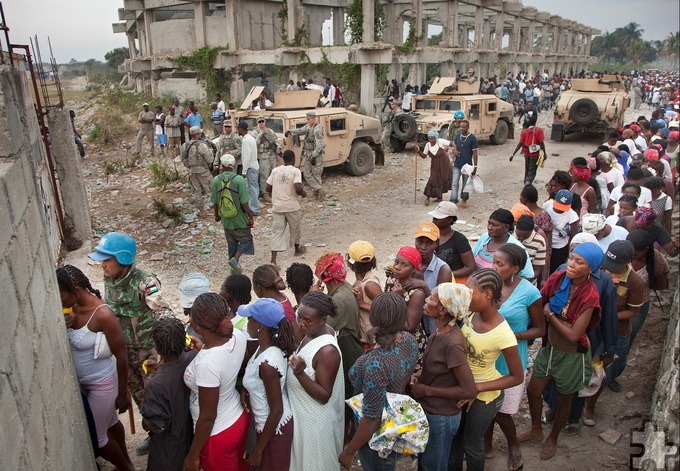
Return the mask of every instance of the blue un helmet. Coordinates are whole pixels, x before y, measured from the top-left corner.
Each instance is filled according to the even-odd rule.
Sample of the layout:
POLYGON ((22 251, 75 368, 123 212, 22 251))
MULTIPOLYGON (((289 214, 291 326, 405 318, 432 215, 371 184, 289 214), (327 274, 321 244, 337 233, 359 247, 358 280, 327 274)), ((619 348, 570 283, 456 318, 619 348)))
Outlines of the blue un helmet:
POLYGON ((454 112, 453 117, 459 119, 463 119, 465 118, 465 114, 464 111, 460 110, 458 110, 454 112))
POLYGON ((130 236, 126 234, 118 232, 110 232, 103 236, 94 250, 89 256, 92 260, 99 261, 109 260, 113 256, 120 265, 131 265, 134 263, 137 250, 137 245, 134 239, 130 236))

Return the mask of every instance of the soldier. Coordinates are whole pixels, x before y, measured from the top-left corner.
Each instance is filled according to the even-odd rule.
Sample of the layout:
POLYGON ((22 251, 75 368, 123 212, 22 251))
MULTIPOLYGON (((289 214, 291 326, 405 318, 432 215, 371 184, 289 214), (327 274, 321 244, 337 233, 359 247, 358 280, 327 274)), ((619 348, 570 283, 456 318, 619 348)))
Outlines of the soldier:
POLYGON ((142 145, 145 136, 150 146, 150 151, 152 158, 154 155, 154 124, 157 114, 150 110, 148 103, 143 103, 143 111, 140 112, 138 116, 138 121, 140 124, 140 129, 137 136, 135 157, 140 155, 142 145))
POLYGON ((212 179, 211 171, 213 166, 214 156, 209 144, 201 138, 203 131, 199 126, 193 126, 188 130, 191 140, 183 145, 181 149, 181 154, 179 158, 189 171, 190 177, 190 183, 192 187, 192 196, 199 209, 205 204, 206 198, 210 195, 212 179))
POLYGON ((321 125, 316 123, 316 113, 313 111, 306 112, 307 124, 301 128, 288 130, 285 134, 286 137, 291 136, 304 135, 304 145, 301 157, 304 162, 303 171, 305 180, 309 186, 313 189, 316 197, 321 202, 327 194, 323 188, 321 179, 324 166, 324 152, 325 144, 323 140, 323 129, 321 125))
POLYGON ((460 125, 461 121, 465 118, 465 114, 463 110, 458 110, 453 113, 453 119, 449 126, 448 133, 446 139, 453 142, 456 135, 460 129, 460 125))
POLYGON ((259 181, 260 195, 264 201, 271 202, 271 196, 266 192, 267 182, 273 168, 276 167, 276 155, 280 152, 278 144, 278 138, 271 128, 266 127, 266 119, 261 116, 257 118, 257 127, 252 134, 256 141, 258 153, 259 173, 259 181))
MULTIPOLYGON (((121 325, 127 344, 128 370, 128 388, 135 403, 140 407, 144 400, 144 377, 142 373, 142 365, 146 359, 156 358, 151 331, 157 319, 162 315, 172 313, 161 294, 161 283, 155 275, 144 271, 134 264, 137 251, 137 244, 131 236, 118 232, 110 232, 102 237, 99 243, 89 256, 92 260, 100 262, 104 275, 105 288, 104 299, 116 316, 121 325)), ((148 438, 137 447, 137 454, 144 454, 148 452, 149 443, 148 438)))
MULTIPOLYGON (((241 175, 241 157, 242 139, 238 134, 233 132, 233 126, 231 120, 227 119, 224 123, 224 132, 219 137, 217 144, 217 156, 221 156, 225 154, 232 154, 236 160, 237 170, 237 174, 241 175)), ((213 163, 213 171, 219 171, 220 162, 218 157, 213 163)))
POLYGON ((387 149, 390 148, 390 139, 392 135, 393 131, 393 123, 396 116, 403 113, 400 100, 390 100, 390 110, 384 120, 383 125, 383 129, 381 141, 382 141, 383 149, 387 149))

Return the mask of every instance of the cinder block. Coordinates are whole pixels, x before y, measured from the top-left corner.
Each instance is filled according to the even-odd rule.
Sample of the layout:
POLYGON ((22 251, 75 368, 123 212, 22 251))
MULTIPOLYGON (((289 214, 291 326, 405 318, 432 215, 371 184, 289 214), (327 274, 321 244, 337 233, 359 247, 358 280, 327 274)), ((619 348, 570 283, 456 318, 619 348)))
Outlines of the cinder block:
POLYGON ((28 204, 29 195, 28 190, 25 185, 23 170, 20 162, 16 161, 7 170, 5 174, 5 183, 12 220, 15 225, 21 220, 28 204))
MULTIPOLYGON (((29 409, 28 422, 25 421, 25 441, 31 461, 36 464, 45 462, 45 425, 43 419, 43 408, 49 407, 56 408, 57 404, 50 404, 48 398, 59 398, 59 396, 38 391, 37 385, 34 385, 35 392, 30 396, 29 403, 31 406, 29 409)), ((65 409, 63 412, 68 413, 65 409)))
POLYGON ((13 232, 13 224, 9 202, 9 196, 7 192, 7 187, 5 179, 5 176, 8 170, 12 167, 12 163, 0 163, 0 221, 3 221, 0 231, 0 257, 5 253, 13 232))
MULTIPOLYGON (((19 396, 28 399, 36 364, 34 357, 34 332, 28 330, 25 323, 21 321, 18 322, 14 341, 10 344, 18 354, 15 356, 14 365, 11 369, 10 377, 19 396)), ((20 409, 22 412, 35 406, 35 404, 21 401, 20 409)), ((42 367, 50 367, 48 362, 42 361, 42 367)), ((25 314, 30 316, 30 313, 25 314)))
POLYGON ((20 301, 24 299, 28 292, 28 284, 34 268, 31 263, 26 235, 17 233, 12 238, 6 257, 15 285, 18 297, 20 301))
POLYGON ((13 395, 10 381, 8 377, 4 375, 0 375, 0 417, 2 417, 2 428, 8 437, 0 441, 0 455, 2 458, 2 469, 13 470, 19 469, 19 444, 24 443, 24 429, 16 401, 22 399, 13 395), (11 439, 8 438, 11 434, 11 439))
POLYGON ((20 312, 19 305, 12 278, 7 263, 0 259, 0 299, 2 303, 2 309, 3 327, 0 331, 0 371, 9 371, 9 366, 13 352, 8 348, 12 343, 19 317, 27 313, 20 312))
POLYGON ((48 313, 44 308, 47 295, 45 288, 45 281, 43 277, 43 272, 39 266, 35 266, 29 284, 29 298, 32 309, 35 326, 34 329, 38 331, 55 327, 53 322, 50 322, 50 319, 57 319, 62 320, 59 316, 63 317, 61 313, 61 309, 56 307, 48 313))
POLYGON ((33 196, 29 202, 23 221, 24 221, 28 237, 29 255, 32 260, 39 254, 38 258, 42 258, 45 256, 38 253, 40 239, 44 237, 44 228, 42 216, 39 209, 39 200, 33 196))

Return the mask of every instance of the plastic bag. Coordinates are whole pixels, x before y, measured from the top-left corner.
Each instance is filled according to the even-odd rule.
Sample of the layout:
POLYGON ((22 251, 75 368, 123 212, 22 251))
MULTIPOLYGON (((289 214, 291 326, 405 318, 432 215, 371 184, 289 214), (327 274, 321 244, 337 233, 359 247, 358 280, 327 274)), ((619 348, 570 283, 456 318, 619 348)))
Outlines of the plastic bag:
POLYGON ((484 185, 482 180, 480 176, 475 174, 470 176, 469 179, 468 185, 465 187, 469 186, 474 193, 483 193, 484 191, 484 185))
POLYGON ((600 388, 606 376, 606 372, 599 354, 592 358, 592 371, 590 380, 587 386, 580 390, 578 394, 579 397, 589 397, 594 395, 600 388))
MULTIPOLYGON (((412 455, 424 452, 427 445, 429 434, 429 424, 421 405, 411 397, 405 395, 387 392, 387 405, 383 411, 380 427, 372 436, 368 444, 371 449, 378 452, 381 457, 385 458, 392 452, 412 455)), ((359 394, 345 401, 353 411, 357 419, 360 421, 363 401, 363 394, 359 394)))

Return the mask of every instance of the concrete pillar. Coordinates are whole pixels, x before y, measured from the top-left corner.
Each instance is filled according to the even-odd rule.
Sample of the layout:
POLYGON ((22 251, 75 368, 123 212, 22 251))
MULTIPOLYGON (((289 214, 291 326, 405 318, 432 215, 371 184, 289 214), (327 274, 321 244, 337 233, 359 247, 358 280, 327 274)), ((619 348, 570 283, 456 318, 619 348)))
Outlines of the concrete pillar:
POLYGON ((130 58, 132 59, 137 57, 138 53, 135 43, 135 33, 133 32, 127 32, 126 34, 128 42, 128 46, 130 58))
POLYGON ((510 38, 509 49, 513 52, 519 52, 521 49, 521 43, 522 37, 521 33, 522 27, 521 28, 522 22, 522 18, 518 15, 514 19, 512 32, 510 38))
POLYGON ((287 34, 289 42, 293 42, 295 38, 296 30, 301 26, 302 22, 302 18, 304 18, 304 6, 302 6, 300 0, 283 0, 287 2, 288 17, 287 18, 287 34))
POLYGON ((555 25, 554 28, 553 45, 552 52, 555 54, 559 54, 561 50, 562 36, 562 31, 559 25, 555 25))
POLYGON ((460 47, 458 27, 459 27, 458 16, 458 0, 453 0, 447 4, 448 10, 448 18, 446 30, 446 39, 444 42, 447 47, 460 47))
POLYGON ((146 44, 146 55, 152 55, 153 53, 152 35, 150 29, 153 22, 153 10, 144 10, 144 25, 146 44))
POLYGON ((481 47, 483 49, 492 49, 493 45, 491 38, 491 21, 483 21, 483 33, 481 47))
POLYGON ((332 22, 333 36, 333 46, 345 45, 344 35, 345 31, 344 24, 344 8, 332 8, 333 18, 332 22))
POLYGON ((534 48, 535 36, 535 32, 536 22, 532 20, 529 24, 528 32, 527 45, 527 51, 532 53, 532 55, 535 51, 534 48))
POLYGON ((590 54, 592 42, 592 36, 590 32, 588 32, 585 37, 584 46, 584 55, 589 56, 590 54))
MULTIPOLYGON (((375 0, 362 0, 363 22, 362 42, 365 44, 370 44, 375 42, 375 31, 374 27, 375 15, 375 0)), ((364 99, 363 96, 363 75, 362 78, 362 104, 364 99)), ((373 70, 372 74, 374 75, 375 71, 373 70)), ((371 94, 371 101, 373 97, 371 94)), ((374 83, 373 88, 374 90, 374 83)))
MULTIPOLYGON (((360 105, 369 116, 373 116, 377 113, 374 107, 375 103, 375 65, 371 64, 361 64, 361 84, 360 105)), ((374 2, 368 1, 372 4, 374 2)))
MULTIPOLYGON (((240 0, 225 0, 225 8, 226 26, 225 30, 227 35, 227 43, 231 50, 238 50, 240 47, 240 31, 239 22, 240 0)), ((290 9, 290 4, 288 16, 290 24, 290 19, 293 15, 290 9)), ((289 29, 289 39, 290 37, 290 27, 289 29)), ((235 99, 232 94, 232 99, 235 99)))
POLYGON ((483 40, 483 6, 477 6, 476 8, 474 28, 475 33, 474 34, 474 49, 481 49, 483 46, 482 40, 483 40))
POLYGON ((206 2, 194 2, 194 25, 196 48, 201 48, 206 46, 206 18, 209 14, 209 4, 206 2))
POLYGON ((392 62, 394 63, 389 64, 388 76, 387 78, 391 81, 393 78, 397 80, 397 82, 400 82, 403 75, 403 66, 402 64, 397 62, 392 62))
POLYGON ((495 38, 495 43, 492 47, 490 44, 490 49, 493 49, 497 51, 502 51, 502 45, 504 30, 504 14, 502 11, 497 14, 496 18, 495 33, 494 40, 495 38))
POLYGON ((245 93, 244 82, 242 76, 242 67, 234 67, 231 69, 232 77, 232 81, 230 85, 230 94, 231 100, 235 102, 242 101, 245 97, 245 93))
POLYGON ((75 145, 75 138, 68 110, 50 107, 47 114, 51 140, 51 150, 56 166, 57 173, 59 178, 65 219, 69 219, 73 229, 72 234, 65 234, 72 241, 80 239, 80 243, 76 248, 85 240, 89 240, 91 235, 91 222, 86 187, 81 172, 81 159, 75 145))
POLYGON ((543 23, 541 33, 541 47, 539 52, 543 54, 547 53, 548 51, 548 27, 547 23, 543 23))

